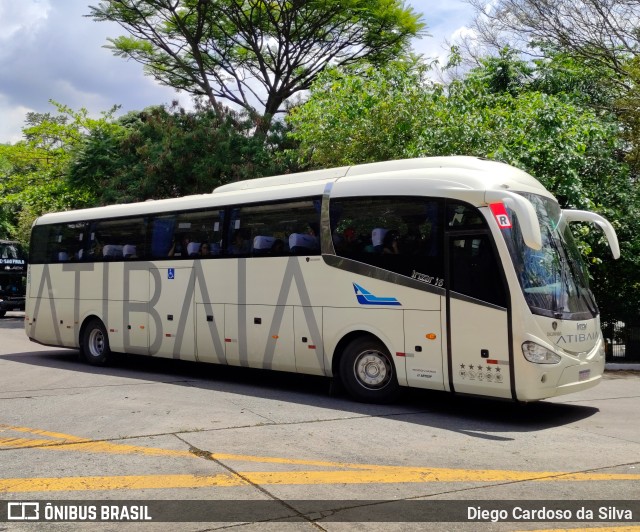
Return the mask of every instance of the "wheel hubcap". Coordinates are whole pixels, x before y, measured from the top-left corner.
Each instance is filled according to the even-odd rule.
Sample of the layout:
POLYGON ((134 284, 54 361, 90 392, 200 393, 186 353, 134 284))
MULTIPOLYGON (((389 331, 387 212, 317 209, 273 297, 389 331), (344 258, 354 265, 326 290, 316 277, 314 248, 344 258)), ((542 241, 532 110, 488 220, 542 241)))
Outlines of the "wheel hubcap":
POLYGON ((365 351, 358 356, 354 368, 355 375, 359 383, 366 388, 379 389, 385 386, 390 381, 392 374, 392 370, 389 362, 386 356, 377 351, 365 351))
POLYGON ((90 353, 93 357, 100 357, 104 353, 105 347, 105 339, 103 333, 98 329, 93 329, 90 334, 88 345, 90 353))

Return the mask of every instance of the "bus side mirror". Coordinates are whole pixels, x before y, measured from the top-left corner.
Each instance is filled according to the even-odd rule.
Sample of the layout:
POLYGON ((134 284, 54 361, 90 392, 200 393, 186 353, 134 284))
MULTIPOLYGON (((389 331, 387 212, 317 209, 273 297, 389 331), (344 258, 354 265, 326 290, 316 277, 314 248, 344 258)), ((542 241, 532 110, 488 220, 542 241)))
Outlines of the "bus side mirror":
POLYGON ((485 192, 485 202, 489 204, 498 202, 502 202, 515 212, 518 219, 524 242, 530 249, 539 250, 542 248, 542 239, 539 221, 535 209, 530 201, 523 196, 508 191, 496 190, 489 190, 485 192))
POLYGON ((576 222, 583 222, 592 223, 600 227, 605 234, 612 252, 613 258, 617 260, 620 256, 620 249, 618 239, 615 230, 610 222, 603 217, 595 213, 589 211, 573 210, 562 210, 562 217, 567 223, 576 222))

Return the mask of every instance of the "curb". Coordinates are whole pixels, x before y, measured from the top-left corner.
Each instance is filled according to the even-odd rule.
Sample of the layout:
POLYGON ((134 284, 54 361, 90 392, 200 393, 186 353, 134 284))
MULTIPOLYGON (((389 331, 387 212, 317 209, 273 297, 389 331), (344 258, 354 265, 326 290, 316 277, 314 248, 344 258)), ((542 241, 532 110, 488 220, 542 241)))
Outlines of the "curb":
POLYGON ((605 371, 640 371, 640 363, 605 363, 605 371))

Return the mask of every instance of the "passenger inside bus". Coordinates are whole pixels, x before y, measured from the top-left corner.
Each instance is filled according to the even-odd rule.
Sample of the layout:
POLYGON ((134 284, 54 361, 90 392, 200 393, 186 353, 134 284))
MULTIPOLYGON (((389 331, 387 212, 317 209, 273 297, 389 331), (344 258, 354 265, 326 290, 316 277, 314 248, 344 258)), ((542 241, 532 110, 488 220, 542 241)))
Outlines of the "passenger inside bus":
POLYGON ((248 254, 251 250, 251 245, 248 239, 249 236, 245 230, 239 229, 234 232, 233 238, 233 242, 229 250, 232 255, 239 255, 248 254))
POLYGON ((389 230, 385 235, 383 241, 383 245, 382 254, 400 254, 399 245, 399 235, 398 231, 394 230, 389 230))
POLYGON ((377 253, 382 253, 384 246, 384 239, 388 231, 387 229, 378 227, 372 230, 371 237, 371 241, 372 247, 370 251, 377 253))
POLYGON ((353 253, 359 251, 361 247, 361 245, 356 235, 356 230, 352 227, 347 227, 341 234, 335 231, 333 239, 334 241, 334 246, 338 254, 353 253))
POLYGON ((179 257, 188 256, 188 246, 191 241, 189 235, 185 234, 178 238, 172 241, 172 245, 168 253, 168 257, 179 257))
POLYGON ((284 242, 283 240, 278 238, 274 242, 271 248, 271 254, 274 255, 281 255, 285 254, 285 247, 284 242))

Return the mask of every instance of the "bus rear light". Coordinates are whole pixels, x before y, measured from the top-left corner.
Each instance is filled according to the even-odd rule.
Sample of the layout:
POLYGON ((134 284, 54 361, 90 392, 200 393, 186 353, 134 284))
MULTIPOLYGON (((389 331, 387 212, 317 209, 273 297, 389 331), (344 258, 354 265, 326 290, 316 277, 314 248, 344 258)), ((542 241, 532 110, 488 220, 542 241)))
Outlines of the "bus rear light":
POLYGON ((540 364, 558 364, 561 360, 561 356, 540 345, 530 341, 527 341, 522 344, 522 348, 524 356, 529 362, 540 364))

